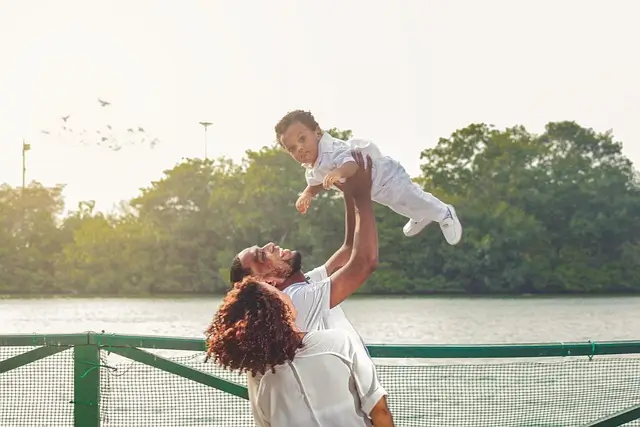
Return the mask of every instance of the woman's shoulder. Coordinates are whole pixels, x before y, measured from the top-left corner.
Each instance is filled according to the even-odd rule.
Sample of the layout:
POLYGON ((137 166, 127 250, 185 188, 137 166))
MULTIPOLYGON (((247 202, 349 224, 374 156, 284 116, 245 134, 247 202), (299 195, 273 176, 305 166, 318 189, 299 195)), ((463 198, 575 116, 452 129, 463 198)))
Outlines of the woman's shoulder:
POLYGON ((327 329, 310 332, 308 332, 303 339, 303 343, 307 349, 311 350, 314 352, 318 351, 323 352, 333 352, 348 355, 353 347, 355 341, 353 336, 350 332, 340 329, 327 329))
POLYGON ((333 328, 335 329, 325 329, 309 332, 305 336, 305 338, 311 340, 337 340, 341 341, 349 338, 351 334, 347 331, 343 329, 333 328))

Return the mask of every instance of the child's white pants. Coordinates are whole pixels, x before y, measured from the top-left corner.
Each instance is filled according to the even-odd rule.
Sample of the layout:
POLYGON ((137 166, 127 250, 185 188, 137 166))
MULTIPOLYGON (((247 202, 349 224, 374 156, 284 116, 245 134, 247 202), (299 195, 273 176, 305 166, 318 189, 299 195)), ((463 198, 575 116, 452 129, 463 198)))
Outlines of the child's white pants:
POLYGON ((397 164, 393 174, 383 183, 372 193, 372 200, 380 204, 387 206, 397 213, 415 221, 421 221, 425 219, 432 221, 439 222, 445 217, 448 206, 439 199, 430 193, 424 191, 415 183, 414 183, 401 165, 397 164))

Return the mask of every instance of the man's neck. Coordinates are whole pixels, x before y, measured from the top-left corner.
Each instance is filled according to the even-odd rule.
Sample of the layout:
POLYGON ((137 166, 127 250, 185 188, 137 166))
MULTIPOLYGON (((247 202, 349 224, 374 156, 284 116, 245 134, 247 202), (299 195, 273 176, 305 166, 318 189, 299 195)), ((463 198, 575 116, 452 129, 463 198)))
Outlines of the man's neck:
POLYGON ((300 271, 298 272, 293 274, 283 282, 277 286, 276 287, 281 291, 282 291, 288 287, 293 284, 304 282, 306 281, 306 278, 304 274, 300 271))

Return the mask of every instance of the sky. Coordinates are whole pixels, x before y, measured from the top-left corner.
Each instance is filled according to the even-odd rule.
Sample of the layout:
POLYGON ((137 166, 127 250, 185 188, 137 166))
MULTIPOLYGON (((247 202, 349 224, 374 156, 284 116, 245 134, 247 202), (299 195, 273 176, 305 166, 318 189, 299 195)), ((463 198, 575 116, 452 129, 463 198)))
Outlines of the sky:
MULTIPOLYGON (((96 200, 99 210, 111 211, 117 202, 133 197, 185 157, 204 157, 205 137, 200 121, 213 122, 208 131, 208 157, 226 156, 240 161, 246 149, 257 149, 274 141, 273 125, 288 111, 299 108, 312 111, 322 127, 349 129, 376 142, 383 152, 399 160, 413 176, 419 174, 420 152, 469 123, 484 122, 502 128, 519 124, 539 133, 548 121, 572 120, 598 131, 612 130, 634 163, 640 165, 640 69, 638 12, 640 5, 632 0, 535 0, 399 0, 395 2, 354 0, 249 0, 242 2, 210 0, 97 1, 91 0, 0 0, 0 183, 21 184, 22 140, 32 145, 27 154, 27 181, 36 180, 48 185, 66 184, 67 208, 74 209, 81 200, 96 200), (97 144, 99 137, 94 131, 110 123, 118 136, 134 135, 134 145, 126 144, 118 151, 97 144), (94 137, 81 144, 78 131, 83 128, 94 137), (125 129, 143 127, 147 141, 125 129), (60 133, 63 115, 74 134, 60 133), (153 149, 148 142, 155 137, 160 141, 153 149), (103 108, 97 98, 111 103, 103 108)), ((305 186, 301 169, 300 188, 305 186)))

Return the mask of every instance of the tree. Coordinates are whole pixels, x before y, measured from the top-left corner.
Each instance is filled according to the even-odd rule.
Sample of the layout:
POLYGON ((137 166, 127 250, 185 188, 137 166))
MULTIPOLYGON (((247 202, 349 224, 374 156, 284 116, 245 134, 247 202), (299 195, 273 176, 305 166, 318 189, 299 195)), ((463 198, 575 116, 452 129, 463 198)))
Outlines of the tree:
POLYGON ((48 293, 56 291, 57 285, 54 280, 55 256, 60 250, 61 243, 58 231, 58 218, 63 208, 62 191, 64 186, 45 187, 37 183, 33 183, 23 189, 12 188, 6 185, 0 186, 0 293, 48 293))
POLYGON ((500 131, 481 124, 454 132, 450 138, 440 140, 435 148, 423 151, 422 184, 461 205, 459 211, 465 224, 464 257, 444 258, 441 271, 432 271, 435 277, 442 277, 444 271, 456 272, 446 280, 456 280, 467 291, 492 292, 591 292, 603 290, 629 290, 634 286, 629 277, 637 277, 637 267, 620 261, 623 253, 635 252, 640 234, 636 218, 640 218, 638 188, 630 162, 621 154, 621 144, 613 141, 610 133, 600 134, 571 122, 548 123, 542 136, 531 135, 521 126, 500 131))
MULTIPOLYGON (((419 235, 408 239, 401 231, 407 220, 384 206, 374 207, 378 224, 380 266, 361 292, 422 294, 427 293, 495 294, 637 292, 640 288, 640 187, 637 174, 610 132, 599 133, 572 122, 552 122, 541 135, 531 134, 522 125, 500 130, 484 124, 472 124, 440 139, 435 147, 422 151, 422 175, 415 180, 427 190, 456 207, 464 227, 463 241, 454 248, 445 243, 437 224, 432 224, 419 235)), ((299 214, 293 204, 305 185, 303 169, 277 145, 246 151, 243 161, 188 159, 168 170, 114 216, 95 211, 95 202, 85 201, 63 219, 63 186, 48 188, 33 182, 27 189, 0 186, 0 294, 33 294, 62 293, 103 295, 164 294, 198 294, 228 290, 228 268, 234 255, 245 247, 270 241, 302 252, 305 270, 321 264, 341 245, 344 233, 343 199, 338 191, 325 191, 316 197, 306 215, 299 214)), ((348 140, 351 131, 329 130, 334 136, 348 140)))

